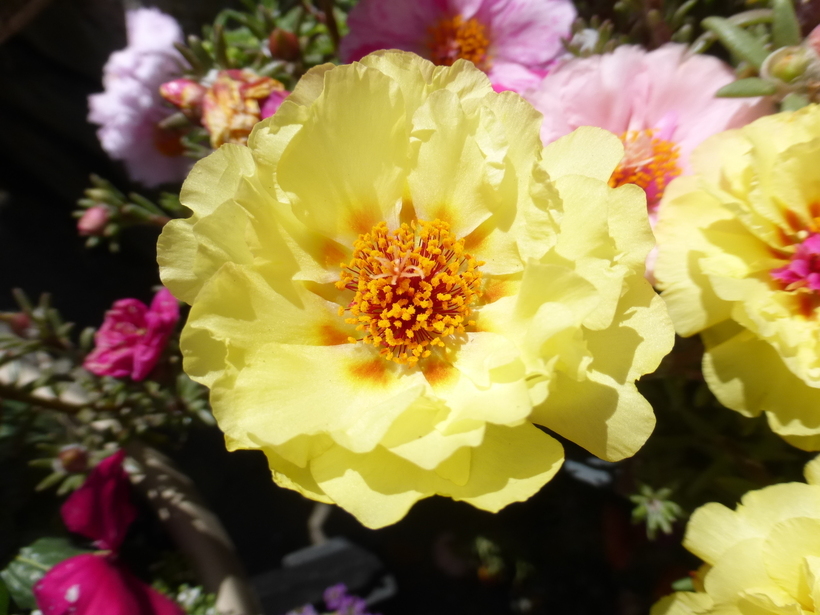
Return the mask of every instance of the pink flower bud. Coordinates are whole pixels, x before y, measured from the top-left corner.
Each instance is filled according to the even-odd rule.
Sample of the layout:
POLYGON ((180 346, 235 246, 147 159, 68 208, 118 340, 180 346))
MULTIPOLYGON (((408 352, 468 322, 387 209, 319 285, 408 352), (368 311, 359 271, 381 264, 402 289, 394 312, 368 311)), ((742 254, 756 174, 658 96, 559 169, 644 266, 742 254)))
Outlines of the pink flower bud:
POLYGON ((816 26, 808 36, 805 42, 819 57, 820 55, 820 26, 816 26))
POLYGON ((297 60, 301 53, 298 37, 293 32, 279 28, 275 28, 271 33, 269 37, 268 44, 271 55, 275 58, 284 60, 290 62, 297 60))
POLYGON ((206 89, 197 82, 186 78, 180 78, 162 84, 159 89, 160 94, 163 98, 177 107, 185 111, 198 110, 201 106, 206 89))
POLYGON ((87 209, 77 223, 77 229, 80 236, 98 236, 102 235, 109 221, 110 217, 108 207, 101 205, 97 205, 87 209))

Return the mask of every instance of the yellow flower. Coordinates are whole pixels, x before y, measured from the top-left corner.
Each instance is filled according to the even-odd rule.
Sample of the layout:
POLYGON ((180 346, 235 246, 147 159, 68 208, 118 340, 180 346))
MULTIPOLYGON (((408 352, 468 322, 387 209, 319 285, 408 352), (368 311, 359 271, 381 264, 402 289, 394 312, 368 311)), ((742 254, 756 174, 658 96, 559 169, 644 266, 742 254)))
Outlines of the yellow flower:
POLYGON ((778 484, 747 493, 735 511, 717 503, 709 503, 695 511, 688 524, 683 545, 705 562, 702 586, 697 592, 678 592, 663 599, 652 608, 651 615, 691 615, 695 614, 746 615, 801 615, 820 612, 820 456, 807 464, 805 474, 808 484, 798 483, 778 484))
POLYGON ((800 111, 764 117, 739 130, 724 132, 706 141, 692 156, 695 175, 675 180, 665 196, 656 233, 660 249, 655 273, 678 333, 685 336, 700 332, 707 347, 702 369, 710 388, 724 405, 751 417, 765 411, 771 428, 795 446, 809 450, 820 450, 820 234, 820 106, 810 106, 800 111))
POLYGON ((654 368, 671 347, 673 332, 662 301, 643 279, 644 259, 653 242, 641 189, 633 186, 611 189, 606 182, 623 154, 619 139, 597 128, 583 129, 543 150, 539 140, 540 115, 515 93, 495 93, 485 75, 465 60, 443 68, 405 52, 381 52, 348 66, 320 66, 307 74, 275 115, 255 127, 246 147, 228 144, 194 166, 180 197, 194 215, 166 226, 158 246, 164 284, 193 307, 181 341, 187 373, 211 389, 211 403, 229 449, 261 449, 267 455, 275 482, 314 499, 339 504, 371 528, 399 521, 417 500, 439 493, 493 511, 531 496, 556 473, 564 457, 559 443, 533 424, 543 425, 610 460, 631 455, 643 444, 655 424, 651 408, 633 381, 654 368))

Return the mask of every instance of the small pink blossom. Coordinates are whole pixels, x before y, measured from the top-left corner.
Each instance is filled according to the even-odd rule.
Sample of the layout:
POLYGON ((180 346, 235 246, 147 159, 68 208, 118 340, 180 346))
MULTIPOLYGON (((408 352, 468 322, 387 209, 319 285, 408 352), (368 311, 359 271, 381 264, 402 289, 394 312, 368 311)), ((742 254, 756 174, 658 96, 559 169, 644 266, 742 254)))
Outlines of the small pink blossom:
POLYGON ((785 284, 787 290, 796 290, 802 288, 813 291, 820 291, 820 234, 814 232, 799 245, 789 264, 781 268, 773 269, 770 273, 773 278, 785 284))
POLYGON ((66 500, 61 508, 61 514, 66 527, 71 531, 92 539, 99 548, 114 551, 118 550, 124 539, 128 528, 137 516, 137 512, 130 498, 130 482, 127 474, 122 466, 125 456, 124 451, 120 450, 98 464, 88 476, 83 485, 66 500))
POLYGON ((181 110, 191 112, 196 116, 200 115, 206 88, 196 81, 186 78, 180 78, 161 84, 159 90, 161 96, 166 100, 181 110))
POLYGON ((806 39, 805 44, 815 52, 820 57, 820 25, 814 28, 811 32, 806 39))
POLYGON ((109 212, 107 207, 103 205, 97 205, 87 209, 79 219, 77 225, 78 234, 82 236, 101 236, 109 221, 110 217, 109 212))
POLYGON ((106 315, 103 324, 95 335, 96 348, 85 358, 84 367, 96 375, 120 378, 129 376, 136 381, 143 380, 156 365, 179 318, 179 305, 168 289, 163 288, 154 296, 150 308, 137 299, 124 299, 116 301, 106 315))
POLYGON ((487 73, 495 89, 522 92, 539 83, 563 49, 561 39, 570 36, 570 27, 577 13, 571 0, 390 0, 361 0, 348 17, 349 34, 341 41, 340 54, 343 61, 352 62, 378 49, 399 49, 413 52, 438 64, 450 65, 459 58, 469 59, 487 73))
POLYGON ((174 42, 182 42, 182 31, 174 19, 153 8, 142 8, 126 12, 128 47, 113 53, 104 67, 104 92, 89 96, 89 121, 100 126, 97 133, 104 150, 114 159, 123 161, 131 178, 148 186, 182 180, 191 166, 190 160, 182 156, 177 136, 159 128, 157 124, 173 113, 173 109, 164 105, 159 92, 160 85, 180 75, 182 71, 182 58, 173 46, 174 42), (168 141, 176 139, 177 147, 168 141))

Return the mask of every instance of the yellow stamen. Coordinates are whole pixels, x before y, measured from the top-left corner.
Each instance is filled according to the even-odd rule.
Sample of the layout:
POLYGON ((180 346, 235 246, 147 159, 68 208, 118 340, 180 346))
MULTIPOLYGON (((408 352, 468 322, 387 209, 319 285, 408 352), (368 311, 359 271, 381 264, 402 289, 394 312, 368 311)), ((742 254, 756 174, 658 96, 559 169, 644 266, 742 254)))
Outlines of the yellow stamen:
POLYGON ((463 59, 471 61, 480 69, 487 72, 491 65, 488 49, 490 43, 485 27, 475 17, 465 21, 461 15, 443 18, 429 29, 430 37, 428 44, 431 53, 430 60, 437 65, 452 66, 457 59, 463 59))
POLYGON ((470 305, 481 295, 481 273, 478 268, 483 264, 464 252, 464 239, 458 239, 450 233, 448 224, 439 220, 431 222, 415 221, 390 232, 385 222, 377 224, 369 233, 361 235, 353 247, 353 255, 349 264, 343 264, 340 279, 336 284, 337 288, 353 290, 355 294, 347 309, 351 316, 345 320, 365 334, 359 341, 379 347, 381 356, 397 363, 414 365, 421 359, 430 355, 433 347, 442 347, 457 334, 464 333, 471 313, 470 305))
POLYGON ((670 181, 682 172, 678 165, 679 149, 675 143, 654 137, 656 130, 652 129, 625 132, 620 137, 625 147, 624 158, 608 182, 613 188, 626 184, 636 184, 645 190, 649 201, 658 202, 670 181))

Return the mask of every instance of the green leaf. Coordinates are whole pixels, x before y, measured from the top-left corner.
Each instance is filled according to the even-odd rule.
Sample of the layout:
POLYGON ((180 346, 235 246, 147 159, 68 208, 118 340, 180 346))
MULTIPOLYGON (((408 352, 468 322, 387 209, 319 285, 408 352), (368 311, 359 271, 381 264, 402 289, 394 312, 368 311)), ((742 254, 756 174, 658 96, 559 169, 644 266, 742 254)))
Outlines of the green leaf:
POLYGON ((795 93, 790 93, 781 101, 781 111, 795 111, 803 108, 810 104, 810 100, 806 96, 795 93))
POLYGON ((796 16, 792 0, 772 0, 773 20, 772 29, 773 41, 776 48, 782 47, 799 45, 802 40, 799 23, 796 16))
POLYGON ((772 95, 776 93, 777 89, 773 83, 757 77, 749 77, 751 78, 740 79, 726 85, 719 89, 714 96, 718 97, 736 98, 772 95))
MULTIPOLYGON (((33 609, 37 607, 32 591, 33 586, 41 579, 52 566, 73 556, 89 552, 72 546, 66 538, 41 538, 30 545, 21 549, 18 554, 0 574, 10 595, 18 606, 25 609, 33 609)), ((4 612, 0 610, 0 615, 4 612)))
POLYGON ((0 615, 8 615, 9 601, 9 592, 5 584, 1 578, 0 581, 0 615))
POLYGON ((724 46, 728 49, 738 58, 746 61, 759 70, 768 54, 761 43, 745 30, 720 17, 708 17, 702 21, 702 26, 715 34, 724 46))

